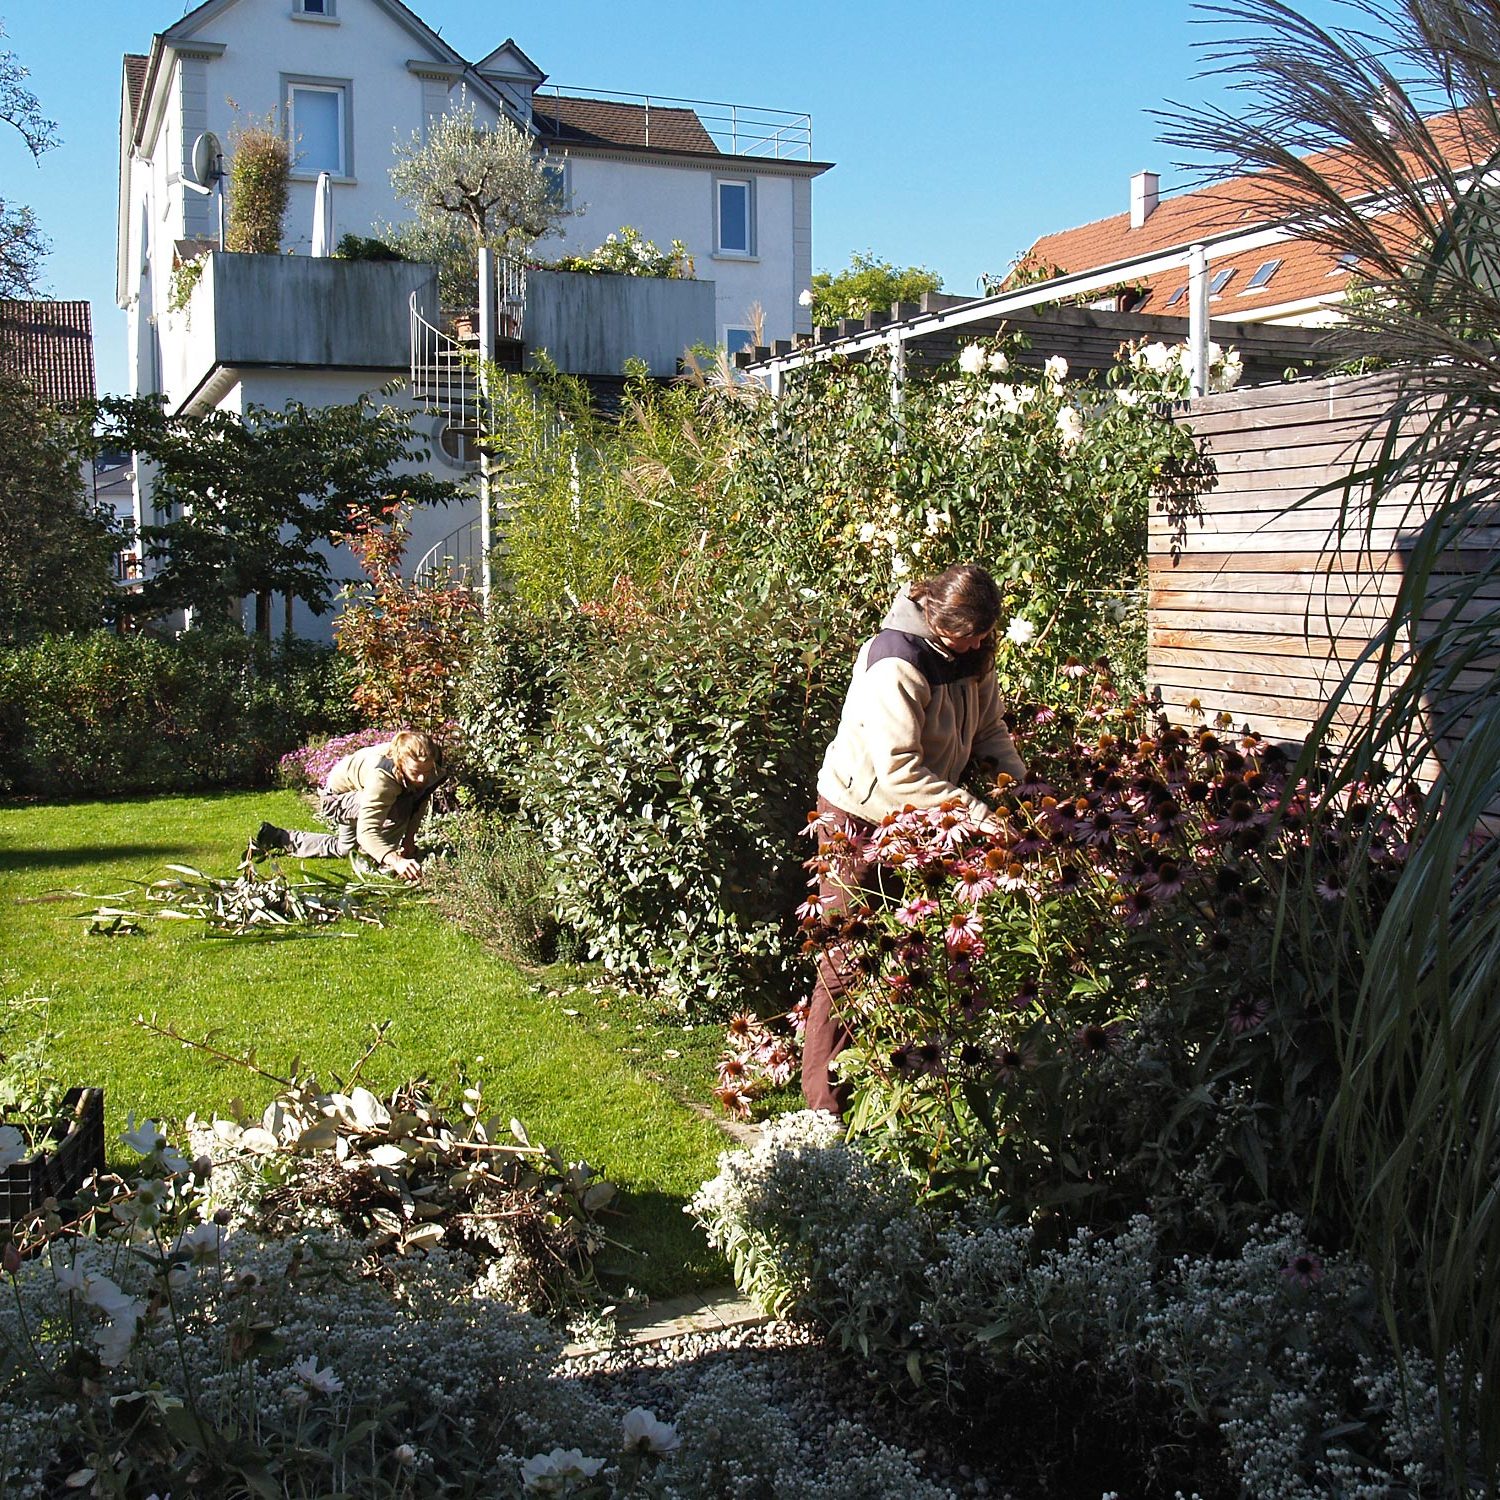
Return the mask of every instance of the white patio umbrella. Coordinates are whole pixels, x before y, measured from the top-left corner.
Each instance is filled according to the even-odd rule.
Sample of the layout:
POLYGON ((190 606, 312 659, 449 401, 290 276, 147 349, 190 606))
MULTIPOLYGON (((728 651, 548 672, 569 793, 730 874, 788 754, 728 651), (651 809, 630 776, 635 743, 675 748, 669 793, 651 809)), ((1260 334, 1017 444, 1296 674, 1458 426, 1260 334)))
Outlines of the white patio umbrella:
POLYGON ((311 255, 315 257, 329 257, 332 253, 334 242, 334 224, 332 198, 332 180, 330 172, 324 171, 319 174, 315 189, 311 250, 311 255))

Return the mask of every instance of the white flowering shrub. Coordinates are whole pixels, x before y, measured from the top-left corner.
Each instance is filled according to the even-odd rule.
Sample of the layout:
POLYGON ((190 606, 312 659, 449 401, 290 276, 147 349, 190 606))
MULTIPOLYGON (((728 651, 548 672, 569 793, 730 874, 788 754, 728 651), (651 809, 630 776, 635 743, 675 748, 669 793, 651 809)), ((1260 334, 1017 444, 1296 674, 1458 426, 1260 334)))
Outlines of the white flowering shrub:
POLYGON ((719 1174, 694 1200, 692 1210, 734 1265, 740 1285, 769 1308, 792 1309, 827 1329, 830 1339, 908 1403, 973 1419, 988 1451, 1012 1455, 998 1476, 1032 1493, 1063 1471, 1078 1494, 1098 1475, 1099 1491, 1241 1493, 1265 1500, 1327 1494, 1363 1497, 1452 1494, 1431 1367, 1409 1352, 1401 1368, 1375 1319, 1367 1271, 1344 1258, 1317 1254, 1291 1215, 1255 1228, 1236 1254, 1169 1250, 1153 1219, 1141 1214, 1111 1232, 1078 1231, 1065 1245, 1048 1244, 1044 1224, 1011 1223, 1005 1204, 974 1199, 958 1211, 920 1200, 913 1179, 861 1156, 827 1116, 801 1115, 773 1123, 757 1147, 723 1155, 719 1174))

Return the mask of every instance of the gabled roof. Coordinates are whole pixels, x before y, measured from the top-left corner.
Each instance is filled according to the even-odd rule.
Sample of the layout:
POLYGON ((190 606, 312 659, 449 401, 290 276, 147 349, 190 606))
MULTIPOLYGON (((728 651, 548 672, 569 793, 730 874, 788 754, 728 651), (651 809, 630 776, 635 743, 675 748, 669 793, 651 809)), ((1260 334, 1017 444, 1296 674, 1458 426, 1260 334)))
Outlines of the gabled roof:
POLYGON ((96 391, 90 303, 86 301, 41 301, 0 299, 0 366, 22 378, 43 401, 59 405, 92 400, 96 391))
MULTIPOLYGON (((1163 199, 1140 226, 1132 228, 1129 211, 1038 238, 1026 254, 1041 265, 1078 273, 1210 240, 1221 241, 1212 258, 1212 271, 1235 270, 1214 302, 1212 315, 1232 318, 1264 308, 1342 293, 1347 278, 1334 251, 1297 239, 1235 255, 1233 235, 1255 233, 1273 222, 1270 205, 1279 197, 1266 174, 1246 174, 1163 199), (1277 258, 1284 262, 1261 288, 1247 290, 1258 267, 1277 258)), ((1464 170, 1482 159, 1482 150, 1460 114, 1448 114, 1424 122, 1433 148, 1451 170, 1464 170)), ((1339 149, 1308 155, 1304 160, 1352 200, 1378 193, 1382 186, 1351 152, 1339 149)), ((1141 311, 1187 315, 1185 299, 1169 309, 1164 304, 1186 275, 1174 270, 1145 281, 1152 291, 1141 311)), ((1387 217, 1391 235, 1403 232, 1394 216, 1387 217)))
POLYGON ((692 109, 628 103, 545 93, 533 99, 533 123, 542 141, 566 145, 620 146, 717 155, 721 154, 696 113, 692 109))
POLYGON ((499 47, 473 65, 476 73, 498 76, 510 81, 526 81, 538 85, 545 81, 546 75, 515 42, 513 38, 508 38, 499 47))

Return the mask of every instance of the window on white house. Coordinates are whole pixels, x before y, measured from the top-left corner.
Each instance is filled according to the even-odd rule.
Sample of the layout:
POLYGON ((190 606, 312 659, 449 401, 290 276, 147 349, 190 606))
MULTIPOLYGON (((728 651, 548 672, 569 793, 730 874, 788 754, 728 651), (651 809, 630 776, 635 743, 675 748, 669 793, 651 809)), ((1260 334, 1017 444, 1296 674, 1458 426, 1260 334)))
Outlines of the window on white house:
POLYGON ((726 326, 724 330, 724 344, 727 352, 731 357, 740 350, 753 351, 755 344, 753 332, 747 328, 726 326))
POLYGON ((746 179, 718 178, 716 182, 716 251, 721 254, 750 256, 754 254, 754 202, 753 183, 746 179))
POLYGON ((328 18, 332 18, 336 13, 336 0, 293 0, 293 13, 297 15, 307 15, 328 18))
POLYGON ((352 177, 348 148, 349 136, 349 91, 347 83, 293 82, 288 85, 287 123, 295 173, 315 176, 325 170, 336 177, 352 177))
POLYGON ((560 209, 566 209, 569 201, 569 179, 568 164, 566 158, 551 158, 544 156, 540 164, 542 173, 548 185, 548 196, 553 205, 560 209))
POLYGON ((1335 265, 1327 274, 1332 275, 1343 274, 1354 271, 1359 266, 1360 256, 1352 252, 1345 252, 1339 256, 1335 265))

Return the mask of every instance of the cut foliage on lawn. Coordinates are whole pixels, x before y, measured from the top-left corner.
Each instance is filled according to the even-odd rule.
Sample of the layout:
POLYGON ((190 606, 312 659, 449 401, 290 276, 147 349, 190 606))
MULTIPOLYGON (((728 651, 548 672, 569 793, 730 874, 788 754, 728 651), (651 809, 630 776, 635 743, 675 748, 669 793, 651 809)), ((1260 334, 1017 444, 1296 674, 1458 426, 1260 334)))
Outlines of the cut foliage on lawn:
MULTIPOLYGON (((647 1076, 642 1065, 674 1046, 675 1027, 660 1044, 640 1017, 541 992, 534 978, 488 953, 417 899, 382 914, 385 926, 357 925, 357 941, 207 942, 199 922, 162 922, 147 938, 90 938, 71 905, 37 899, 58 891, 137 892, 174 863, 214 878, 235 868, 249 831, 265 819, 294 824, 303 809, 291 792, 0 808, 0 994, 7 1002, 46 996, 53 1068, 63 1079, 106 1087, 111 1141, 130 1112, 171 1121, 229 1113, 238 1096, 254 1107, 269 1102, 277 1086, 267 1079, 258 1098, 245 1074, 135 1024, 137 1016, 154 1016, 185 1038, 211 1036, 229 1054, 253 1050, 280 1071, 295 1057, 306 1072, 334 1079, 379 1022, 390 1020, 389 1042, 367 1068, 367 1087, 384 1094, 419 1076, 456 1096, 477 1080, 494 1108, 523 1121, 528 1132, 601 1172, 620 1187, 618 1213, 607 1216, 608 1233, 629 1249, 601 1255, 598 1269, 616 1291, 629 1284, 658 1297, 724 1278, 724 1268, 680 1210, 713 1171, 724 1137, 682 1101, 679 1089, 647 1076)), ((324 876, 341 868, 322 861, 305 867, 324 876)))

